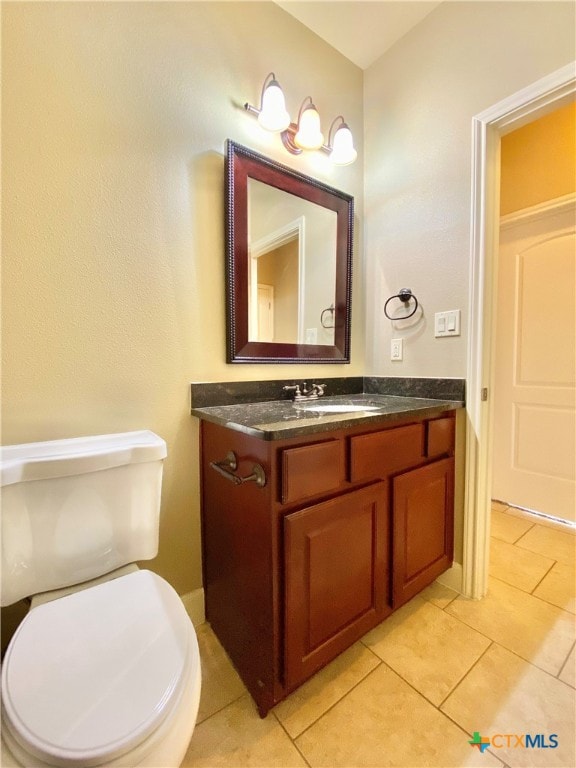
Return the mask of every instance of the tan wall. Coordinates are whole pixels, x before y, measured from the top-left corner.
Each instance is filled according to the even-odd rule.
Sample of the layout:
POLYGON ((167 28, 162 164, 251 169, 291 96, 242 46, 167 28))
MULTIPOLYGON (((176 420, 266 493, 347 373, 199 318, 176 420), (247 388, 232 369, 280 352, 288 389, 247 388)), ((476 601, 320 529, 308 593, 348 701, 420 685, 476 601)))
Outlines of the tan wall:
POLYGON ((572 193, 576 192, 576 103, 571 103, 504 136, 501 142, 501 185, 500 210, 503 215, 572 193))
POLYGON ((566 2, 444 2, 365 72, 365 163, 366 327, 372 329, 366 340, 367 374, 405 376, 466 376, 467 353, 471 202, 471 129, 473 117, 575 59, 575 4, 566 2), (411 288, 423 305, 426 320, 405 336, 403 362, 390 362, 390 340, 396 332, 381 312, 385 299, 403 287, 411 288), (434 312, 462 309, 461 337, 434 339, 434 312))
POLYGON ((159 556, 151 565, 183 594, 201 586, 201 562, 198 467, 198 425, 190 415, 190 382, 293 377, 359 375, 364 371, 361 275, 361 226, 356 226, 352 364, 347 366, 233 366, 225 364, 224 255, 224 144, 228 137, 356 196, 357 222, 362 220, 362 72, 273 3, 232 2, 54 3, 3 3, 2 13, 3 355, 3 444, 148 428, 167 440, 159 556), (257 104, 265 75, 273 68, 282 84, 292 115, 310 92, 326 122, 342 112, 354 131, 361 157, 354 166, 334 168, 320 152, 297 158, 286 153, 278 137, 263 131, 241 107, 246 100, 257 104))

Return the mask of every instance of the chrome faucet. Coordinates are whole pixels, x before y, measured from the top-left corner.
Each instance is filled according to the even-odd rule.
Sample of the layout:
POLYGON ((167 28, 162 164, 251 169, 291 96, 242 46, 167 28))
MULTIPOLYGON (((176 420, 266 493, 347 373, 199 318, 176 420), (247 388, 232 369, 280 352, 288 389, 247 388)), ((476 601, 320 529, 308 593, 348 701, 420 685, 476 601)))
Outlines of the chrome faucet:
POLYGON ((307 385, 304 381, 301 388, 300 384, 292 385, 287 385, 283 387, 283 391, 293 392, 293 399, 295 402, 305 400, 315 400, 322 396, 323 396, 326 384, 320 384, 312 383, 309 389, 307 389, 307 385))

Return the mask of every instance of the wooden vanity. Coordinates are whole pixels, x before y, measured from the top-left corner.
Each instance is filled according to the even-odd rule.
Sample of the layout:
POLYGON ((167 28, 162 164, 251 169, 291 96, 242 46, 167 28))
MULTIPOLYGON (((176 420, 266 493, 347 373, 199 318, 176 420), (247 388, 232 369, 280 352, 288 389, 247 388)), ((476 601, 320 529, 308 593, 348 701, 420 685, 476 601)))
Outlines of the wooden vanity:
POLYGON ((451 566, 453 554, 455 409, 433 411, 396 415, 392 421, 359 420, 339 428, 337 421, 322 431, 277 439, 264 439, 209 420, 201 420, 203 568, 207 618, 264 716, 280 700, 451 566), (237 485, 224 475, 251 476, 259 464, 266 480, 262 488, 252 480, 237 485), (235 470, 226 470, 226 456, 233 451, 238 461, 235 470))

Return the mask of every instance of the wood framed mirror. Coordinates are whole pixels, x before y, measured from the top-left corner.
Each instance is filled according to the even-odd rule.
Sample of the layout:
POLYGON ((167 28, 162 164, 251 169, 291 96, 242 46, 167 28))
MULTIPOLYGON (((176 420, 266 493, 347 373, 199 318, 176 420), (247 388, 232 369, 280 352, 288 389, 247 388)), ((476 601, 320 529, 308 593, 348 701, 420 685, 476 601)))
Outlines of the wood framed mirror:
POLYGON ((353 197, 233 142, 228 139, 226 158, 226 247, 227 363, 350 363, 350 345, 353 218, 353 197))

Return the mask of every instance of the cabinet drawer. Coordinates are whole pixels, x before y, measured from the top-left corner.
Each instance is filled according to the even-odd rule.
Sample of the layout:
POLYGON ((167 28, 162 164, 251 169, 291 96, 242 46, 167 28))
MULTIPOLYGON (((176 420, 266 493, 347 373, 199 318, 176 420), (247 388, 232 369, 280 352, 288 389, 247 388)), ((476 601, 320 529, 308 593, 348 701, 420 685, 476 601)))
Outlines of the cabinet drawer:
POLYGON ((377 478, 385 478, 388 474, 417 465, 423 458, 423 424, 415 424, 351 438, 351 448, 350 481, 355 482, 377 478))
POLYGON ((344 462, 344 443, 340 440, 332 440, 324 442, 285 450, 282 455, 282 503, 288 503, 333 490, 339 487, 345 479, 344 462))
POLYGON ((455 419, 448 417, 429 421, 427 426, 426 454, 428 458, 450 453, 454 450, 455 430, 455 419))

